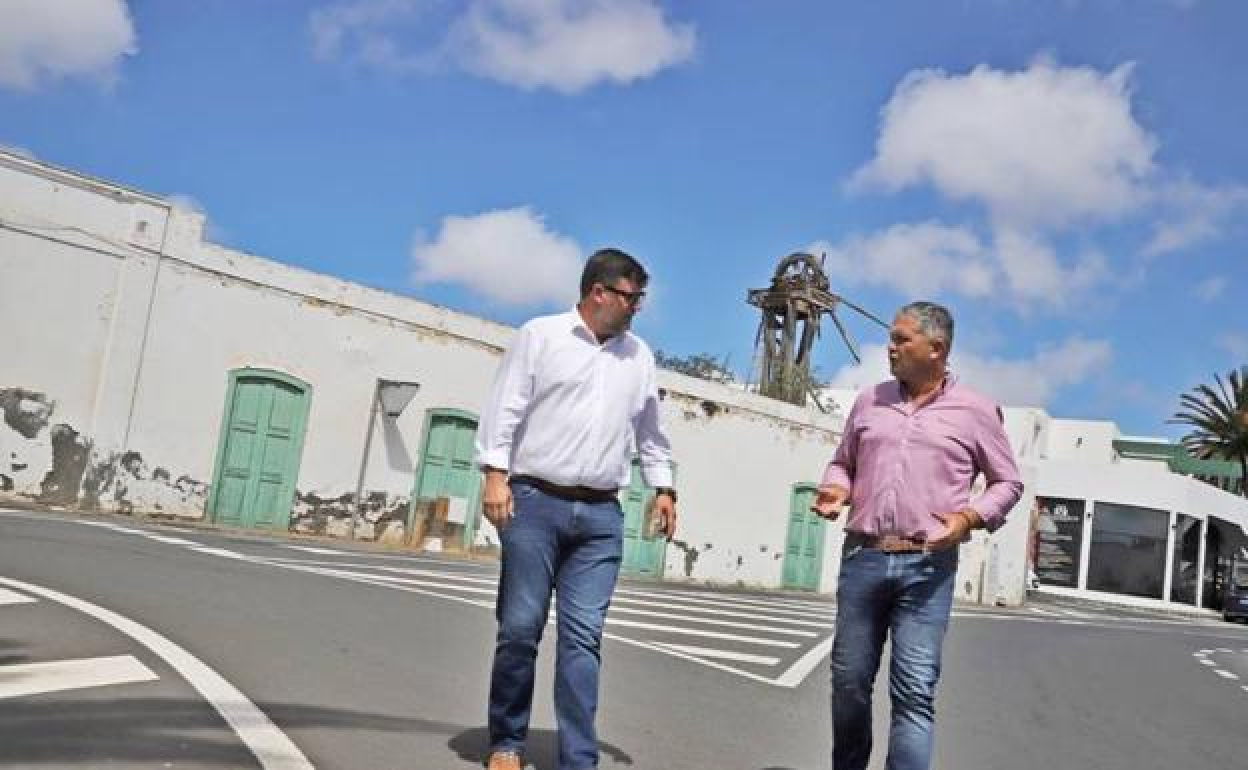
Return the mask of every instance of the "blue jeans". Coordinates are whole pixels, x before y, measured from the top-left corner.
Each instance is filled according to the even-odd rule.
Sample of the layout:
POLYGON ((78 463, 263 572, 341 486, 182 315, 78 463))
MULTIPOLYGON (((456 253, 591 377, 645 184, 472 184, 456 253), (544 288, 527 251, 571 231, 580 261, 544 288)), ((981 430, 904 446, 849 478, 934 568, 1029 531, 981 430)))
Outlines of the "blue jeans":
POLYGON ((502 561, 497 604, 498 633, 490 687, 489 722, 491 749, 522 751, 527 737, 534 685, 536 656, 548 614, 552 589, 556 594, 557 630, 554 700, 559 740, 559 770, 584 770, 598 766, 598 748, 594 724, 598 700, 601 638, 605 617, 621 564, 623 515, 619 502, 591 503, 571 502, 556 498, 522 482, 513 482, 514 517, 501 531, 502 561))
POLYGON ((872 693, 885 639, 891 635, 890 672, 891 721, 887 770, 929 770, 932 755, 935 693, 940 672, 941 650, 950 615, 958 553, 957 548, 931 553, 890 553, 848 544, 844 548, 837 592, 837 617, 831 661, 832 676, 833 770, 865 770, 872 750, 872 693))

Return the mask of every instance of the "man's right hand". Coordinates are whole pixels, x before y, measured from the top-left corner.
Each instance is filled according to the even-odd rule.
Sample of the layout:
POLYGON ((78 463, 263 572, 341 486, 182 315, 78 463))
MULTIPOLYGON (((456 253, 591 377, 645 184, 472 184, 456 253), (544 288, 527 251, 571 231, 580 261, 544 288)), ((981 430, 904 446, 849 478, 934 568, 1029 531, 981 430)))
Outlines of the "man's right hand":
POLYGON ((818 487, 815 501, 810 510, 823 518, 832 521, 837 519, 849 498, 849 490, 842 486, 835 484, 818 487))
POLYGON ((483 494, 483 514, 497 530, 501 531, 507 524, 511 518, 513 507, 513 500, 507 472, 492 468, 485 471, 485 486, 483 494))

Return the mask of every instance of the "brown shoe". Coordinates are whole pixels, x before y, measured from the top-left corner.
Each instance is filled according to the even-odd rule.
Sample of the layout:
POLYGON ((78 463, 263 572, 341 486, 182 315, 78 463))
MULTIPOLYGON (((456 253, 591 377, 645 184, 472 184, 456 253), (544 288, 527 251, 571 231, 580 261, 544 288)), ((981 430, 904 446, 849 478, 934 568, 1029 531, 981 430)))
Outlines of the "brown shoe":
POLYGON ((499 750, 491 753, 486 770, 522 770, 522 766, 520 754, 513 750, 499 750))

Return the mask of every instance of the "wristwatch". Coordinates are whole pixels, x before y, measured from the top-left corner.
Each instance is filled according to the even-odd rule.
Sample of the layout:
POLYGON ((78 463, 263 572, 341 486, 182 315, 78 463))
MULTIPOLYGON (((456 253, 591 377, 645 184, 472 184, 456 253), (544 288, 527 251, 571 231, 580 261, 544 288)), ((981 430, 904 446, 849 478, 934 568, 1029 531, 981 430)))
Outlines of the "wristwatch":
POLYGON ((655 487, 656 495, 666 495, 670 497, 673 504, 678 503, 678 496, 676 490, 671 487, 655 487))

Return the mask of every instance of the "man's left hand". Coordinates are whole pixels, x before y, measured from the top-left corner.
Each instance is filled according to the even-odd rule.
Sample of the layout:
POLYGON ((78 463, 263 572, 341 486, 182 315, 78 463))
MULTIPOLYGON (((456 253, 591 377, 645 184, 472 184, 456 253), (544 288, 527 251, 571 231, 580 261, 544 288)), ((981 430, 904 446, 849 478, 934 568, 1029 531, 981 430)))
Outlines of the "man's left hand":
POLYGON ((664 535, 669 540, 675 535, 677 516, 674 502, 668 494, 658 494, 654 499, 652 514, 657 521, 656 534, 664 535))
POLYGON ((980 518, 972 509, 964 509, 956 512, 934 514, 944 525, 944 529, 926 542, 930 550, 942 550, 959 545, 973 528, 980 518))

